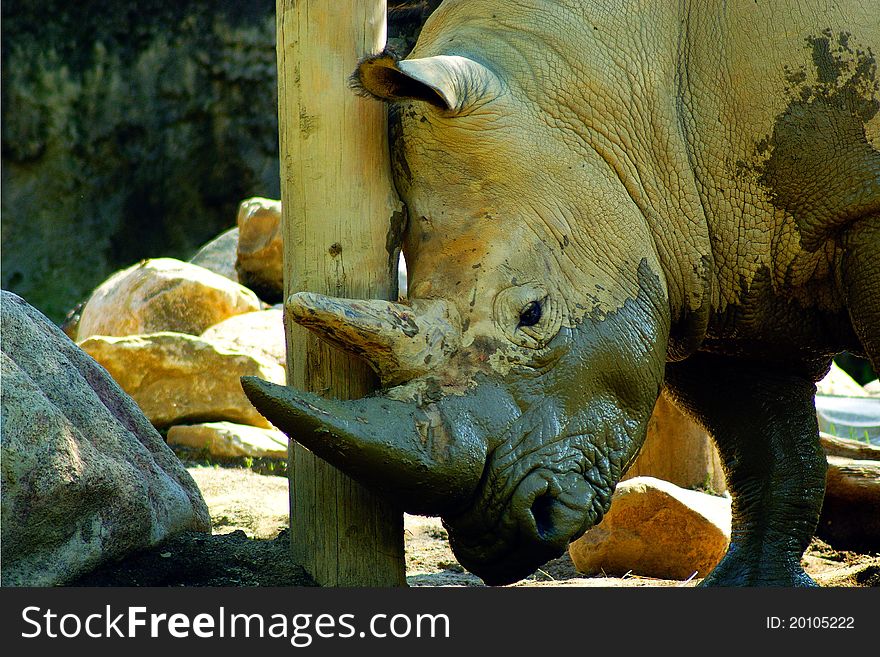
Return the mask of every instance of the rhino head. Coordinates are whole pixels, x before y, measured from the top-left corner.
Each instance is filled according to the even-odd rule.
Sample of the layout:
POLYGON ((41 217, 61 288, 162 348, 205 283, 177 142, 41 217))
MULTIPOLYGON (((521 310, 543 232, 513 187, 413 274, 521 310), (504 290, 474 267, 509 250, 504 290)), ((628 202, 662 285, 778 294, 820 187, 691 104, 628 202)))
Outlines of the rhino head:
POLYGON ((637 453, 662 383, 670 323, 666 284, 649 230, 607 154, 587 145, 580 132, 591 129, 562 111, 548 112, 548 90, 515 70, 520 60, 508 54, 498 59, 462 55, 463 46, 431 34, 429 22, 417 48, 406 61, 382 55, 362 61, 356 75, 365 91, 391 104, 395 181, 410 213, 403 246, 409 269, 409 299, 406 304, 333 298, 307 293, 294 294, 285 302, 288 315, 329 342, 369 360, 385 385, 382 394, 354 401, 329 400, 255 379, 242 381, 249 398, 266 417, 300 443, 409 512, 443 517, 453 551, 464 566, 492 585, 516 581, 565 551, 569 543, 602 518, 617 482, 637 453))

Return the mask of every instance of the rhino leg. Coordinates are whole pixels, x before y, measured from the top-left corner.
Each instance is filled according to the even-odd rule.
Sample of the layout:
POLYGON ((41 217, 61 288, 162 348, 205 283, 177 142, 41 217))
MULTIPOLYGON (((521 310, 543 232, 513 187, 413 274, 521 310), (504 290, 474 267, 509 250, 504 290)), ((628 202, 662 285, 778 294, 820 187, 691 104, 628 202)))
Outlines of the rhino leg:
POLYGON ((842 281, 848 308, 853 326, 874 368, 880 372, 880 259, 877 254, 880 250, 880 214, 861 221, 849 230, 845 238, 845 251, 842 269, 842 281))
POLYGON ((733 505, 732 537, 728 553, 704 581, 703 585, 738 586, 817 586, 803 570, 799 562, 817 525, 825 490, 826 459, 819 443, 814 401, 815 385, 807 378, 713 354, 697 354, 685 361, 667 367, 667 383, 675 401, 705 426, 716 442, 723 462, 733 505))

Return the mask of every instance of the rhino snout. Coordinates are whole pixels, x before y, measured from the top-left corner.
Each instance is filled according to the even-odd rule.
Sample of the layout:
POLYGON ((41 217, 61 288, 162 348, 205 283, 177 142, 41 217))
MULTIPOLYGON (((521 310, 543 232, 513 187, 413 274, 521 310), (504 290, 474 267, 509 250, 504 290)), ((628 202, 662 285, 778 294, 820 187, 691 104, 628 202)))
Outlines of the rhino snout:
POLYGON ((585 490, 586 485, 580 474, 572 473, 562 476, 540 472, 531 474, 520 484, 511 503, 512 511, 518 518, 521 531, 528 536, 529 540, 555 546, 562 552, 566 549, 569 542, 585 531, 591 495, 585 490))
POLYGON ((596 493, 580 472, 557 473, 547 470, 537 470, 527 475, 515 489, 506 508, 494 522, 478 521, 467 513, 460 517, 444 519, 450 534, 450 543, 457 558, 467 569, 481 577, 488 585, 502 585, 512 583, 526 577, 547 562, 564 554, 568 545, 601 518, 601 512, 595 507, 596 493))

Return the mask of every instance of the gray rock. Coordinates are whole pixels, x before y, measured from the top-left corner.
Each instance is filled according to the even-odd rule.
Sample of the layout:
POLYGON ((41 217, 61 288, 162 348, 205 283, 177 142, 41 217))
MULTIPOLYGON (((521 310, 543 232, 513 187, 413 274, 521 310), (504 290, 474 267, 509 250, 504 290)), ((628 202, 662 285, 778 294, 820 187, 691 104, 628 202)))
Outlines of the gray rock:
POLYGON ((135 404, 103 370, 43 316, 14 294, 2 292, 2 439, 2 585, 50 586, 63 584, 107 561, 114 560, 184 530, 211 531, 207 509, 195 482, 135 404))
POLYGON ((235 268, 239 232, 237 226, 224 232, 203 246, 189 261, 190 263, 204 268, 235 282, 239 282, 238 275, 235 268))

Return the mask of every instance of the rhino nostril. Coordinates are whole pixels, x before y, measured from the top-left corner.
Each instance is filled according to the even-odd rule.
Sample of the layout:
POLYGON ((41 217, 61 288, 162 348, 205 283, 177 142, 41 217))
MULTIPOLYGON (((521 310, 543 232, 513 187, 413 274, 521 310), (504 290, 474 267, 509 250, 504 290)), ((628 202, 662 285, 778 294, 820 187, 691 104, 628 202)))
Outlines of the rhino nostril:
POLYGON ((554 526, 554 517, 553 509, 557 502, 549 493, 544 493, 536 498, 531 505, 531 512, 534 519, 538 535, 544 540, 553 534, 554 526))

